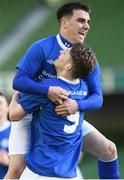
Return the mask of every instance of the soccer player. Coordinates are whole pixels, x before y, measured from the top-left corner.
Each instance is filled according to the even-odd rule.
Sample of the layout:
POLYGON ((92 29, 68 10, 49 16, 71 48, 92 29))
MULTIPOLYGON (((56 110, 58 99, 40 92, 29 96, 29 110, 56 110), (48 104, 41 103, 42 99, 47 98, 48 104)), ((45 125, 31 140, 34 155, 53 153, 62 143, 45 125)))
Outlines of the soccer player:
POLYGON ((5 175, 8 169, 9 160, 8 155, 8 142, 10 131, 10 121, 8 121, 8 103, 6 98, 3 94, 3 93, 0 92, 0 179, 4 179, 3 178, 5 175))
MULTIPOLYGON (((25 157, 27 167, 24 171, 20 179, 37 179, 41 178, 46 179, 52 179, 48 177, 54 177, 56 180, 56 177, 61 178, 77 179, 76 169, 81 149, 82 149, 82 124, 84 117, 84 111, 78 111, 74 114, 65 117, 57 115, 55 111, 55 104, 47 97, 43 95, 31 95, 27 94, 19 99, 19 105, 17 101, 15 101, 18 98, 15 95, 10 105, 10 109, 9 113, 11 120, 16 121, 22 118, 28 113, 33 113, 33 117, 31 125, 31 131, 30 146, 28 151, 25 157)), ((52 78, 42 80, 42 83, 47 84, 50 86, 59 86, 64 89, 68 92, 68 98, 74 100, 86 99, 88 96, 88 88, 87 83, 83 80, 78 78, 86 77, 90 73, 91 73, 93 68, 96 64, 96 57, 92 50, 86 44, 80 43, 75 43, 72 48, 61 53, 58 58, 54 63, 58 78, 50 79, 52 78)))
MULTIPOLYGON (((40 81, 45 78, 52 78, 56 77, 56 72, 52 65, 54 61, 58 56, 61 50, 70 48, 75 42, 84 42, 86 36, 90 28, 90 12, 89 7, 78 2, 71 2, 65 4, 58 9, 57 14, 57 18, 59 22, 60 26, 60 30, 59 34, 47 37, 32 44, 26 53, 17 66, 18 70, 15 76, 13 83, 13 88, 21 92, 32 94, 37 94, 48 95, 49 99, 59 104, 56 108, 56 112, 60 115, 67 115, 72 114, 79 110, 80 111, 86 111, 99 109, 102 105, 103 100, 102 95, 102 90, 100 76, 100 70, 98 62, 92 72, 85 80, 88 84, 90 95, 87 99, 83 100, 79 100, 73 101, 67 98, 65 91, 58 87, 51 87, 47 84, 38 83, 37 81, 40 81), (61 103, 63 99, 67 99, 62 105, 61 103)), ((85 120, 82 127, 83 129, 84 143, 83 147, 84 151, 88 152, 98 157, 98 169, 100 178, 119 178, 118 165, 117 152, 115 144, 106 138, 96 129, 91 125, 87 122, 85 120)), ((23 158, 24 151, 15 148, 10 151, 10 162, 11 166, 7 175, 8 178, 18 178, 12 175, 16 170, 16 176, 20 174, 23 168, 24 163, 23 158), (20 166, 17 169, 17 164, 20 166)), ((16 129, 21 128, 24 130, 25 125, 26 120, 23 120, 18 123, 14 123, 12 127, 11 137, 11 146, 18 147, 18 139, 16 140, 17 136, 13 136, 13 130, 21 137, 16 129), (14 146, 13 143, 17 143, 14 146)), ((24 138, 20 138, 23 149, 25 149, 26 142, 24 138)), ((20 133, 22 132, 20 129, 20 133)))

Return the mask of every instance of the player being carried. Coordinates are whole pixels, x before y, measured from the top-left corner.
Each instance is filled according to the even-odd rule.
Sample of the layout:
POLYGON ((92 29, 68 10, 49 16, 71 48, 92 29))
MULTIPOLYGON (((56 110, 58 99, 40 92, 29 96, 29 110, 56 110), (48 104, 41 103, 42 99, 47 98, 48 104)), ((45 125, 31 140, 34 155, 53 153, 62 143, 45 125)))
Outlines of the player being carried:
MULTIPOLYGON (((33 113, 33 117, 31 125, 31 131, 30 144, 29 149, 25 156, 26 166, 27 166, 22 175, 20 179, 36 179, 40 178, 49 179, 52 177, 59 179, 63 178, 72 179, 77 179, 76 171, 79 157, 82 146, 82 125, 84 117, 84 111, 77 111, 76 113, 69 116, 62 117, 57 115, 55 111, 55 104, 47 97, 43 95, 33 95, 25 94, 17 103, 18 97, 16 93, 13 98, 10 104, 10 112, 9 112, 11 120, 17 121, 24 117, 28 113, 33 113)), ((87 83, 83 80, 78 78, 86 77, 90 73, 96 64, 96 57, 92 50, 86 44, 80 43, 75 43, 72 48, 64 51, 59 55, 58 59, 54 61, 55 68, 57 72, 57 78, 51 79, 46 79, 42 80, 42 83, 47 84, 51 86, 58 86, 62 88, 68 92, 68 98, 75 100, 79 100, 87 98, 89 94, 87 83)))

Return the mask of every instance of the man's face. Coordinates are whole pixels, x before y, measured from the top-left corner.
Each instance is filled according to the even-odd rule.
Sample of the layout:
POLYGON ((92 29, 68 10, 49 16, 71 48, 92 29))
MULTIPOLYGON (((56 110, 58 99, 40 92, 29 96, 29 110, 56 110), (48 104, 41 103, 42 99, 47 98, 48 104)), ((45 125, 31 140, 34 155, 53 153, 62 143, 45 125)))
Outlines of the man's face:
POLYGON ((1 96, 0 97, 0 118, 6 117, 6 116, 8 112, 8 105, 6 100, 5 97, 1 96))
POLYGON ((90 28, 90 20, 89 13, 85 12, 87 11, 79 10, 75 10, 74 9, 73 14, 70 18, 65 17, 67 21, 66 22, 65 26, 66 30, 66 35, 67 35, 66 39, 68 36, 68 40, 72 43, 79 42, 84 42, 84 40, 90 28))

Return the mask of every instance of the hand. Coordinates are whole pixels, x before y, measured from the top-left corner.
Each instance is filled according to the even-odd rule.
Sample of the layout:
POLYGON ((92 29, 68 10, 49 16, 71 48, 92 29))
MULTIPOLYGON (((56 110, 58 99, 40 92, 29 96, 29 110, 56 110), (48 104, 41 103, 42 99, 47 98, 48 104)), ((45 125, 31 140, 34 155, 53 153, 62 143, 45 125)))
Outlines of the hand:
POLYGON ((62 104, 62 102, 68 98, 68 93, 66 92, 67 91, 59 87, 55 86, 51 86, 48 91, 48 98, 57 105, 62 104))
POLYGON ((75 114, 76 113, 78 109, 78 105, 76 101, 71 99, 68 99, 64 101, 61 105, 57 105, 55 109, 55 111, 58 115, 63 116, 67 116, 73 114, 75 114))

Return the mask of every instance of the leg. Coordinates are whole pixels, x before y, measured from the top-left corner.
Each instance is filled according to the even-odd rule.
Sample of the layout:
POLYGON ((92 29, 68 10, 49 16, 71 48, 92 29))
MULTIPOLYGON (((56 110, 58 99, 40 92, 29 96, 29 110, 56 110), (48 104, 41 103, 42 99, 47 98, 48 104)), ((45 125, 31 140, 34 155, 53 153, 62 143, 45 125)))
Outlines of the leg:
POLYGON ((90 133, 88 133, 88 134, 84 136, 84 145, 83 147, 84 151, 85 151, 105 161, 107 161, 112 160, 117 158, 117 150, 115 144, 111 141, 109 140, 105 137, 96 129, 95 129, 90 133))
MULTIPOLYGON (((105 179, 105 178, 112 179, 118 179, 120 178, 118 166, 117 153, 116 145, 111 141, 101 134, 96 128, 92 128, 92 131, 85 134, 84 135, 84 141, 83 150, 97 157, 98 157, 99 161, 98 162, 98 169, 100 178, 105 179)), ((92 126, 91 124, 90 126, 92 126)))
MULTIPOLYGON (((84 179, 83 176, 83 175, 78 165, 77 170, 77 177, 80 179, 84 179)), ((80 156, 78 163, 80 163, 83 159, 83 151, 82 153, 81 151, 80 156)))
POLYGON ((25 168, 24 155, 23 154, 19 154, 17 155, 10 155, 9 160, 9 166, 8 171, 5 177, 3 178, 7 180, 8 179, 18 179, 22 173, 25 168))
POLYGON ((22 173, 25 167, 24 156, 24 155, 27 151, 28 147, 28 142, 31 119, 31 116, 27 115, 21 121, 17 122, 12 122, 11 131, 9 141, 9 166, 8 171, 4 179, 18 179, 22 173))

